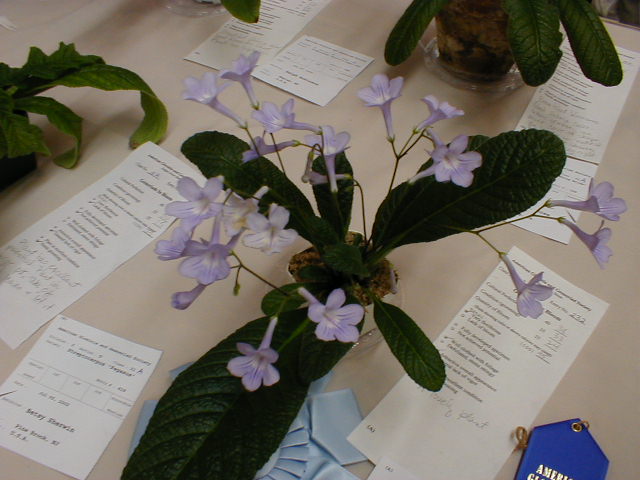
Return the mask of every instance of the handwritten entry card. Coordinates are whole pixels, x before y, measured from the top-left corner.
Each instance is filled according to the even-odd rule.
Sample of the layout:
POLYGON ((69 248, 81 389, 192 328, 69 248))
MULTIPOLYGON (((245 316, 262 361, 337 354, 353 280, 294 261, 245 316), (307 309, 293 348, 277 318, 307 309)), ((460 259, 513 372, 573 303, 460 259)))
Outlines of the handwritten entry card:
POLYGON ((514 447, 512 433, 517 425, 530 425, 577 355, 608 307, 606 303, 572 285, 514 247, 509 255, 525 279, 543 270, 545 280, 555 288, 553 296, 545 302, 545 312, 537 320, 516 315, 513 285, 504 266, 500 263, 454 318, 435 343, 447 366, 447 381, 440 392, 430 392, 421 388, 405 375, 352 433, 348 439, 376 464, 386 455, 421 479, 426 480, 454 477, 460 479, 489 479, 494 477, 514 447))
POLYGON ((563 54, 556 72, 548 82, 538 88, 515 129, 534 128, 551 130, 564 141, 568 156, 597 164, 601 163, 607 145, 640 66, 640 54, 620 47, 617 48, 622 65, 624 76, 620 85, 613 87, 606 87, 586 79, 582 73, 566 40, 561 46, 563 54))
POLYGON ((175 187, 178 177, 195 174, 193 169, 154 144, 148 142, 130 154, 117 168, 49 214, 0 249, 0 338, 12 348, 17 347, 41 326, 83 295, 116 268, 164 232, 173 218, 164 215, 164 204, 178 198, 175 187))
POLYGON ((13 373, 0 387, 0 418, 0 446, 8 449, 78 479, 86 478, 127 415, 154 370, 161 355, 160 351, 134 343, 63 316, 58 315, 13 373))

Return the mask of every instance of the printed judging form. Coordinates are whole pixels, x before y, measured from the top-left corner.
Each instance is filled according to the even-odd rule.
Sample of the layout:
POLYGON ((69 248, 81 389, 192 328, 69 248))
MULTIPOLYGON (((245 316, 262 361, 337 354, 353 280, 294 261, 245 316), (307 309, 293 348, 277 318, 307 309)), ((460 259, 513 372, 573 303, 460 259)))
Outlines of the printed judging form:
POLYGON ((134 343, 63 316, 58 316, 11 375, 0 388, 0 446, 8 449, 78 479, 86 478, 138 397, 160 358, 161 351, 134 343))
POLYGON ((488 479, 494 477, 514 448, 512 433, 517 425, 529 426, 574 360, 608 307, 606 303, 572 285, 514 247, 509 255, 523 277, 528 278, 544 270, 544 278, 554 289, 553 296, 544 303, 545 311, 538 319, 525 318, 517 315, 512 282, 504 265, 500 263, 450 323, 435 343, 447 366, 447 380, 440 392, 431 392, 423 389, 405 375, 352 433, 348 438, 357 448, 376 464, 386 455, 422 480, 448 478, 454 471, 459 479, 488 479))
POLYGON ((12 348, 17 347, 40 327, 79 298, 115 269, 164 232, 173 219, 164 213, 164 206, 169 202, 180 197, 176 190, 177 180, 183 175, 200 176, 193 169, 156 145, 148 142, 133 152, 117 167, 104 177, 78 194, 26 230, 0 249, 0 338, 12 348))

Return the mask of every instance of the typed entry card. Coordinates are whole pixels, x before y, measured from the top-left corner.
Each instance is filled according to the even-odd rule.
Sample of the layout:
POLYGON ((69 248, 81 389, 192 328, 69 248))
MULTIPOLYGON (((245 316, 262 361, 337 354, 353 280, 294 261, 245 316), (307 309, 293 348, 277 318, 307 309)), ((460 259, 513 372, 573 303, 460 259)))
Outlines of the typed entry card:
POLYGON ((86 478, 130 410, 159 361, 162 352, 129 341, 63 316, 57 316, 21 363, 0 388, 0 446, 78 479, 86 478))
POLYGON ((517 425, 530 425, 588 339, 609 305, 566 281, 515 247, 508 254, 523 277, 528 278, 544 270, 544 278, 554 289, 553 296, 544 303, 545 312, 537 319, 518 316, 515 310, 514 288, 504 265, 499 264, 454 318, 435 342, 447 366, 447 380, 440 392, 431 392, 421 388, 405 375, 352 433, 347 439, 376 464, 386 455, 421 480, 450 478, 453 471, 458 479, 493 479, 515 446, 511 435, 517 425))

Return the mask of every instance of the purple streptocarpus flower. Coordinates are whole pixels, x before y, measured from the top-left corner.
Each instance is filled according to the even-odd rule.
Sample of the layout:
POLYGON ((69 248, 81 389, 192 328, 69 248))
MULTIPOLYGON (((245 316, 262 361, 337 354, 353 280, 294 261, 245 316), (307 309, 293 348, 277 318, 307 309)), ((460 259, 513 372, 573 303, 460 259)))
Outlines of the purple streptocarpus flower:
POLYGON ((222 222, 225 227, 226 233, 231 236, 236 234, 247 228, 247 218, 249 214, 258 213, 258 201, 268 192, 268 187, 263 186, 251 197, 245 199, 230 190, 228 192, 228 197, 223 207, 222 222))
POLYGON ((261 385, 270 386, 278 382, 280 378, 279 371, 272 365, 277 361, 279 356, 277 352, 270 347, 275 327, 277 323, 277 317, 272 317, 259 347, 256 349, 249 344, 240 342, 236 344, 237 349, 243 355, 231 359, 227 365, 228 371, 233 375, 241 378, 242 383, 246 390, 251 391, 257 390, 261 385))
POLYGON ((172 307, 176 309, 183 310, 187 308, 197 299, 199 295, 203 292, 207 285, 202 284, 198 283, 195 288, 189 291, 179 292, 173 293, 171 303, 172 307))
POLYGON ((418 125, 414 130, 418 132, 426 128, 443 119, 449 119, 464 115, 464 111, 452 106, 447 101, 441 102, 433 95, 429 95, 421 99, 428 107, 430 111, 430 116, 418 125))
POLYGON ((201 240, 200 242, 192 240, 188 241, 183 254, 188 257, 181 262, 179 269, 180 273, 189 278, 195 278, 200 284, 208 285, 222 279, 226 278, 230 272, 230 266, 227 259, 240 237, 239 233, 233 236, 227 244, 220 243, 220 217, 218 216, 214 222, 213 233, 210 241, 201 240))
MULTIPOLYGON (((301 180, 306 183, 310 183, 312 185, 316 185, 325 184, 329 182, 328 177, 312 170, 308 171, 310 172, 305 172, 301 180)), ((351 178, 351 176, 346 174, 336 174, 335 176, 336 180, 340 180, 344 179, 351 178)))
POLYGON ((610 247, 606 245, 610 239, 612 234, 611 230, 608 228, 602 228, 604 222, 602 222, 598 230, 592 234, 588 234, 582 230, 574 223, 564 218, 559 218, 558 221, 570 228, 573 232, 589 249, 598 263, 600 268, 604 269, 606 264, 613 253, 610 247))
POLYGON ((469 137, 464 135, 460 135, 454 138, 449 146, 445 145, 437 136, 435 132, 429 131, 430 135, 433 137, 436 148, 430 153, 433 160, 433 164, 410 179, 407 183, 412 184, 421 178, 435 174, 435 178, 439 182, 451 181, 455 184, 462 187, 468 187, 473 181, 473 175, 472 171, 480 166, 482 162, 482 157, 480 153, 473 151, 465 152, 468 145, 469 137))
POLYGON ((594 185, 594 180, 591 178, 587 200, 582 201, 550 200, 547 204, 548 207, 564 207, 584 211, 592 212, 608 220, 617 221, 620 219, 620 214, 624 213, 627 209, 626 202, 621 198, 613 197, 614 188, 612 184, 608 182, 604 182, 594 185))
MULTIPOLYGON (((305 142, 311 146, 320 146, 325 162, 330 185, 330 189, 333 193, 338 191, 336 174, 335 169, 335 156, 345 150, 350 139, 350 135, 346 132, 335 133, 333 127, 329 126, 321 126, 321 135, 309 135, 305 136, 305 142)), ((310 164, 308 163, 308 171, 310 164)))
POLYGON ((242 162, 245 163, 265 155, 280 151, 288 147, 298 144, 298 142, 294 140, 281 142, 276 144, 267 144, 262 137, 257 136, 253 138, 252 148, 243 153, 242 162))
POLYGON ((260 54, 258 51, 254 51, 248 56, 240 55, 237 59, 232 62, 232 69, 226 69, 220 72, 220 77, 229 80, 239 82, 242 86, 247 94, 253 108, 258 108, 259 103, 256 98, 251 81, 251 74, 257 64, 260 54))
POLYGON ((233 120, 241 127, 246 127, 246 122, 219 101, 217 97, 222 91, 230 85, 229 83, 219 83, 219 77, 213 72, 205 72, 200 80, 194 77, 189 77, 184 80, 185 90, 183 93, 183 99, 192 100, 209 106, 215 110, 233 120))
POLYGON ((222 205, 215 201, 223 189, 223 182, 222 177, 216 177, 208 179, 203 187, 199 187, 195 181, 189 177, 181 177, 177 183, 177 191, 188 201, 175 201, 168 204, 165 208, 165 213, 183 220, 185 229, 192 229, 204 220, 218 215, 222 209, 222 205))
POLYGON ((403 77, 396 77, 390 80, 385 74, 377 74, 373 76, 370 86, 360 89, 357 94, 360 99, 364 101, 366 106, 379 106, 382 112, 387 132, 387 136, 390 140, 394 138, 393 124, 391 112, 391 102, 400 96, 403 85, 403 77))
POLYGON ((269 133, 274 133, 282 129, 287 129, 308 130, 314 132, 318 132, 319 128, 310 124, 295 121, 295 113, 293 113, 294 103, 294 99, 291 98, 285 102, 280 110, 273 102, 264 101, 260 109, 253 112, 252 117, 263 125, 264 130, 269 133))
POLYGON ((354 342, 358 340, 359 335, 359 331, 356 325, 362 320, 364 313, 364 308, 358 304, 352 304, 344 305, 346 298, 344 290, 338 288, 332 291, 329 295, 325 304, 316 299, 309 291, 302 287, 298 289, 298 293, 302 296, 309 302, 308 313, 308 317, 314 322, 318 324, 316 328, 315 333, 318 339, 326 341, 337 340, 343 342, 354 342))
POLYGON ((271 204, 269 208, 268 218, 259 213, 254 213, 247 216, 246 221, 249 228, 253 233, 248 233, 243 236, 243 244, 248 247, 259 249, 263 252, 268 254, 279 253, 284 248, 294 242, 298 235, 296 231, 292 229, 285 229, 290 215, 288 210, 283 207, 276 204, 271 204))
POLYGON ((173 260, 182 257, 187 243, 191 239, 192 229, 187 229, 180 225, 172 231, 171 240, 159 240, 156 245, 154 250, 160 260, 173 260))
POLYGON ((517 291, 517 298, 516 303, 518 311, 522 316, 534 318, 538 318, 543 312, 543 308, 541 302, 550 298, 553 293, 553 288, 541 284, 543 273, 541 272, 537 274, 527 283, 523 281, 517 272, 513 264, 506 254, 500 254, 500 257, 506 266, 517 291))

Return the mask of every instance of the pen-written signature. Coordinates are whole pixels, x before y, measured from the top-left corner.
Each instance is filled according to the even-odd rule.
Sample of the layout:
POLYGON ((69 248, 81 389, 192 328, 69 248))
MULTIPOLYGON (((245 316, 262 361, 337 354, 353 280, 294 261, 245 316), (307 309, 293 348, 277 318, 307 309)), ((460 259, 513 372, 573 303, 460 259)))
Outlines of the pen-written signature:
POLYGON ((475 413, 464 409, 456 410, 455 407, 453 398, 445 396, 439 393, 435 392, 430 395, 433 400, 444 409, 444 417, 448 418, 452 418, 458 421, 463 421, 471 425, 480 430, 483 430, 489 427, 490 423, 477 417, 475 413))

